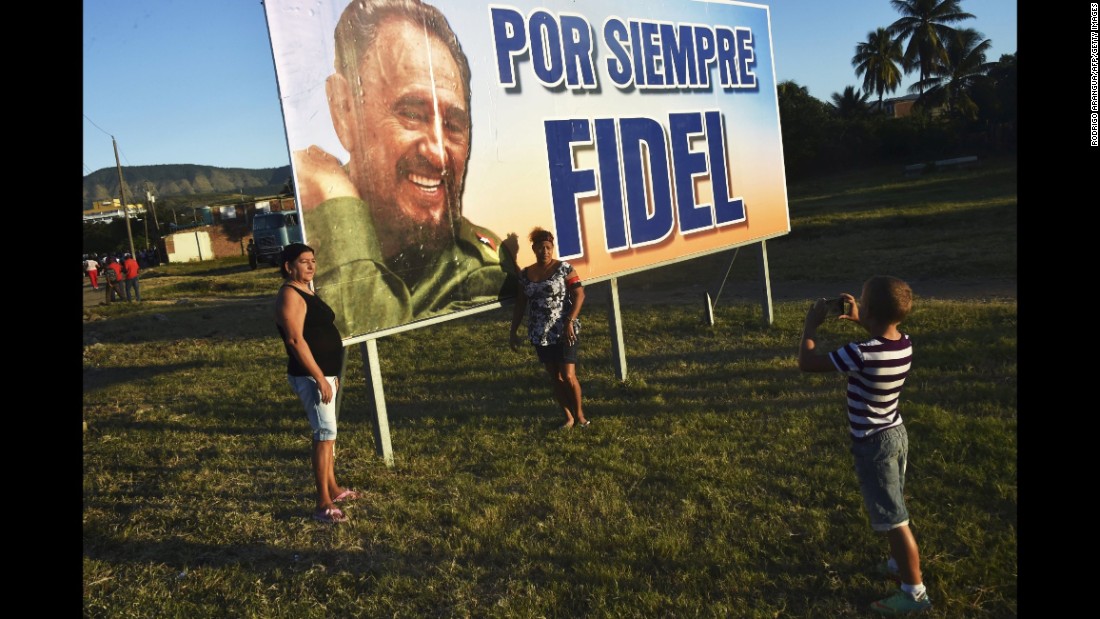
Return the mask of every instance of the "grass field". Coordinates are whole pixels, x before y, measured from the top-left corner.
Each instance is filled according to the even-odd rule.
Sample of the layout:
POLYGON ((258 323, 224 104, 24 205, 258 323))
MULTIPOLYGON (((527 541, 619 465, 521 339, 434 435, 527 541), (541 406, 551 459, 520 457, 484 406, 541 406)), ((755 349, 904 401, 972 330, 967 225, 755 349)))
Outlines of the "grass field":
MULTIPOLYGON (((284 377, 285 355, 272 323, 272 298, 280 280, 272 268, 249 271, 243 258, 149 269, 142 280, 143 303, 85 308, 83 360, 83 600, 87 617, 864 617, 868 603, 889 594, 894 586, 872 573, 887 546, 867 525, 847 448, 843 377, 800 374, 794 360, 808 298, 850 290, 872 273, 892 273, 914 282, 1008 280, 1016 279, 1016 165, 1014 159, 910 180, 889 168, 790 188, 792 233, 767 243, 772 279, 806 286, 807 299, 777 299, 773 326, 763 325, 760 306, 732 294, 716 307, 716 325, 706 325, 695 293, 720 281, 731 260, 726 252, 622 278, 623 298, 651 300, 622 307, 629 374, 620 382, 613 371, 606 303, 595 284, 583 314, 585 341, 579 371, 591 428, 563 432, 543 374, 528 350, 515 354, 506 347, 509 307, 378 340, 396 466, 387 468, 374 449, 369 396, 358 349, 350 351, 337 446, 337 477, 366 495, 345 509, 352 521, 336 528, 313 522, 308 425, 284 377)), ((915 364, 902 400, 911 444, 906 492, 936 617, 1015 617, 1017 613, 1017 307, 1015 298, 926 296, 916 284, 917 308, 902 328, 915 339, 915 364)), ((744 249, 730 268, 729 290, 754 289, 759 253, 744 249)), ((861 334, 847 323, 822 327, 825 343, 838 345, 861 334)))

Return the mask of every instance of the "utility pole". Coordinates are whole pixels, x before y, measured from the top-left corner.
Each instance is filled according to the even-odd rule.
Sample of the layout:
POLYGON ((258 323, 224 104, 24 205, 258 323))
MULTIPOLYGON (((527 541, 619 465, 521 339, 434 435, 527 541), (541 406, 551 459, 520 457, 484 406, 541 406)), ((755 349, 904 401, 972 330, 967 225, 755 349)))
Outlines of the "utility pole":
POLYGON ((152 184, 147 180, 145 184, 146 186, 147 200, 152 204, 152 213, 157 234, 159 239, 161 230, 160 229, 155 206, 155 195, 152 194, 152 184))
POLYGON ((136 255, 132 235, 129 210, 127 206, 125 195, 125 185, 117 151, 117 143, 112 135, 112 141, 116 162, 116 168, 119 181, 119 185, 121 205, 124 211, 127 231, 131 255, 136 255))
POLYGON ((148 223, 149 215, 147 207, 145 215, 142 219, 144 225, 145 237, 145 249, 147 250, 149 247, 149 230, 148 223))
MULTIPOLYGON (((151 241, 149 234, 148 219, 151 212, 153 216, 155 225, 154 230, 157 234, 159 238, 160 234, 159 227, 157 223, 155 213, 155 204, 151 193, 147 188, 146 193, 147 200, 146 203, 146 212, 144 220, 145 224, 146 240, 146 250, 150 249, 151 241)), ((148 188, 149 184, 146 180, 146 187, 148 188)))

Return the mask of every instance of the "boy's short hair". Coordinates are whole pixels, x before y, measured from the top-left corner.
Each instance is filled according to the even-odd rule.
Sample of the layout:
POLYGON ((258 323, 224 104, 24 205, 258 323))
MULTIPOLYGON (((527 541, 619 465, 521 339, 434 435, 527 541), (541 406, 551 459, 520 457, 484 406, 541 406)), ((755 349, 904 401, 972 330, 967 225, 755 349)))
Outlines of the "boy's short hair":
POLYGON ((864 292, 866 296, 868 316, 892 324, 901 322, 907 317, 912 308, 912 292, 910 286, 904 281, 899 278, 891 276, 873 276, 864 283, 864 292))

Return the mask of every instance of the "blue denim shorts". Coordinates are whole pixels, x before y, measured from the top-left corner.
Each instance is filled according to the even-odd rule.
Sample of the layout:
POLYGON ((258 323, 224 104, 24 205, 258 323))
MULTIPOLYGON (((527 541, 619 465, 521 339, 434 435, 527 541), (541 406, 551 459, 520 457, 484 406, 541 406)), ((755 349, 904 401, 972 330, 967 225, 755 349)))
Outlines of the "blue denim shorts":
POLYGON ((336 399, 335 376, 325 378, 333 388, 334 398, 327 404, 322 403, 320 391, 315 380, 308 376, 295 376, 287 375, 288 380, 292 388, 303 403, 310 425, 313 431, 313 439, 319 441, 328 441, 335 440, 337 436, 336 399))
POLYGON ((908 452, 908 441, 906 428, 902 425, 882 431, 862 442, 853 441, 850 448, 855 460, 855 468, 864 502, 873 530, 883 532, 909 524, 909 516, 904 499, 904 485, 908 452))

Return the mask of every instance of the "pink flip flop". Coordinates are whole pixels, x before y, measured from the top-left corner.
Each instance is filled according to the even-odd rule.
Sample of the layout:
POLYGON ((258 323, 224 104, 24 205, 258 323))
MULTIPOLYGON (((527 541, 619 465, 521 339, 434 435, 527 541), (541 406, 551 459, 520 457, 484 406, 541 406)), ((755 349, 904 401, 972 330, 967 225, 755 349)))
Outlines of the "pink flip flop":
POLYGON ((348 489, 333 498, 333 502, 337 503, 345 501, 352 501, 360 498, 360 494, 357 490, 348 489))
POLYGON ((348 521, 348 518, 339 508, 333 507, 332 508, 328 508, 316 510, 313 514, 314 519, 323 523, 330 524, 344 523, 348 521))

